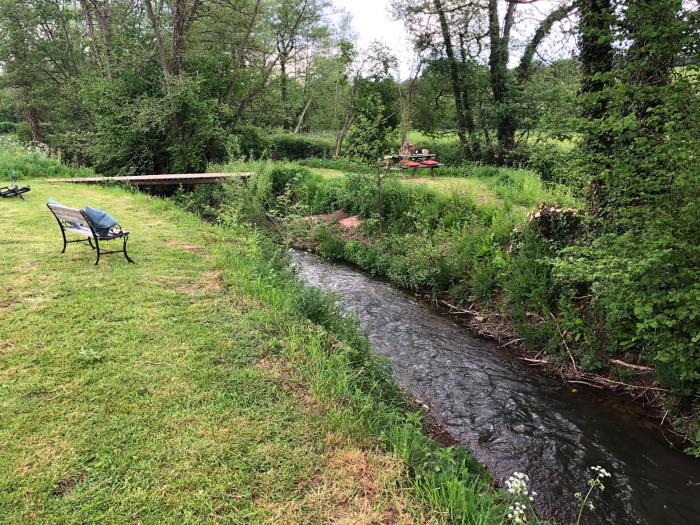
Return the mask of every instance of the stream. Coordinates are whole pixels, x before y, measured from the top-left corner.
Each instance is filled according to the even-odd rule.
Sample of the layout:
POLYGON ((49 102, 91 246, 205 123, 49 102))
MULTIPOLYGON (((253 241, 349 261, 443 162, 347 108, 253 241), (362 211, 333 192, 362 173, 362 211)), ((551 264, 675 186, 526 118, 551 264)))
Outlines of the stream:
POLYGON ((357 315, 376 352, 389 358, 400 386, 430 408, 431 413, 460 443, 469 448, 501 484, 516 470, 530 475, 530 488, 537 492, 534 505, 540 515, 563 524, 574 523, 579 508, 573 493, 586 492, 593 465, 601 465, 613 475, 605 480, 606 490, 594 500, 595 512, 586 511, 585 523, 644 524, 700 524, 700 461, 670 448, 652 421, 645 417, 642 407, 632 401, 607 392, 584 388, 574 388, 527 365, 494 343, 474 336, 458 323, 410 295, 347 265, 330 263, 304 252, 293 250, 289 252, 300 278, 308 284, 336 294, 338 302, 346 311, 357 315))

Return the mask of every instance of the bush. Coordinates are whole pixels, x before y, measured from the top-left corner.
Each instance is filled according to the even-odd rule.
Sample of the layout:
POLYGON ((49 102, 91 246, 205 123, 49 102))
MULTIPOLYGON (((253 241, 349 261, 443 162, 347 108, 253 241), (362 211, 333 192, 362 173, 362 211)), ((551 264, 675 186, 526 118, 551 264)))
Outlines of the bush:
POLYGON ((229 156, 229 160, 234 160, 239 157, 241 157, 252 160, 268 158, 272 147, 272 139, 266 130, 251 124, 248 124, 237 128, 226 140, 226 143, 229 156))
POLYGON ((571 178, 573 157, 573 153, 564 151, 550 145, 538 145, 531 148, 530 155, 526 165, 530 169, 538 173, 543 181, 553 182, 560 184, 569 184, 574 182, 571 178))
POLYGON ((15 132, 16 130, 17 124, 13 122, 4 122, 0 121, 0 134, 10 134, 15 132))
POLYGON ((321 227, 314 233, 314 239, 317 243, 317 251, 323 258, 331 260, 339 260, 343 258, 345 246, 345 242, 331 231, 328 227, 321 227))
POLYGON ((280 154, 281 159, 286 160, 296 160, 314 157, 315 158, 328 158, 332 156, 334 152, 335 145, 332 139, 300 134, 282 133, 284 134, 276 134, 271 137, 271 147, 280 154))

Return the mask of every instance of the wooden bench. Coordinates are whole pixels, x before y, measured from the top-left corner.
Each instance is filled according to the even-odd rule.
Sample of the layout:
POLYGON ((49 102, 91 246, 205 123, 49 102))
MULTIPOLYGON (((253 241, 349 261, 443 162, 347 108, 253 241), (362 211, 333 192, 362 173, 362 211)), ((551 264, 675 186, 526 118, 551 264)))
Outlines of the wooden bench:
POLYGON ((96 250, 97 254, 95 265, 98 265, 101 255, 106 254, 123 253, 128 262, 133 264, 134 262, 127 253, 127 244, 129 232, 123 230, 117 225, 111 227, 107 233, 98 233, 87 216, 80 210, 49 203, 47 206, 55 217, 60 227, 64 243, 61 253, 65 253, 66 248, 68 243, 86 243, 94 250, 96 250), (107 241, 117 239, 123 239, 123 246, 122 250, 112 251, 102 251, 100 247, 100 241, 107 241), (68 240, 65 233, 80 235, 82 239, 68 240))
POLYGON ((434 177, 434 170, 444 165, 439 163, 432 165, 406 166, 408 165, 400 162, 396 162, 390 158, 388 159, 384 159, 379 162, 380 167, 384 167, 388 170, 397 170, 402 172, 410 170, 412 175, 415 176, 418 169, 430 169, 430 175, 434 177))
POLYGON ((442 164, 438 164, 432 165, 423 165, 411 167, 409 166, 402 166, 399 168, 403 171, 412 170, 412 175, 415 176, 418 169, 430 169, 430 175, 434 177, 434 170, 442 166, 442 164))

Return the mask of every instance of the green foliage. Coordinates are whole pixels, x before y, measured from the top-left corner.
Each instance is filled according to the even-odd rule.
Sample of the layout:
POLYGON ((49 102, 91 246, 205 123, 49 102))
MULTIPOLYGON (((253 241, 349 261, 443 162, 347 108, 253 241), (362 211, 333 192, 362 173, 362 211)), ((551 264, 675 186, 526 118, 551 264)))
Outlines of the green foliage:
POLYGON ((247 124, 239 127, 228 139, 229 146, 228 157, 231 161, 239 158, 243 158, 251 160, 265 159, 269 157, 274 144, 273 140, 268 131, 255 125, 247 124))
POLYGON ((180 207, 186 210, 197 214, 204 219, 210 221, 215 221, 218 217, 221 208, 230 196, 223 185, 219 184, 205 184, 201 185, 197 185, 190 191, 185 191, 181 186, 176 192, 173 198, 180 207))
POLYGON ((527 162, 527 167, 539 174, 543 181, 565 184, 574 189, 580 189, 581 184, 577 182, 573 174, 573 162, 574 154, 557 148, 552 148, 550 144, 533 146, 530 151, 530 156, 527 162))
POLYGON ((334 153, 335 142, 330 136, 329 138, 302 134, 286 134, 275 134, 271 137, 272 149, 278 152, 282 160, 297 160, 309 158, 315 158, 322 159, 330 157, 334 153))
POLYGON ((64 165, 59 159, 49 156, 45 149, 24 145, 8 135, 0 138, 0 179, 8 182, 13 171, 18 179, 65 178, 94 176, 94 171, 84 168, 76 168, 64 165))
POLYGON ((367 173, 372 170, 373 167, 366 163, 360 163, 345 159, 304 158, 296 162, 299 164, 307 167, 314 168, 330 169, 350 173, 367 173))
POLYGON ((385 154, 391 151, 392 145, 398 143, 398 137, 394 135, 398 122, 396 114, 392 107, 392 102, 395 97, 392 92, 396 88, 390 80, 371 81, 365 81, 361 82, 358 92, 357 100, 355 104, 357 114, 354 123, 348 133, 346 149, 344 155, 352 160, 371 163, 375 163, 385 154))
POLYGON ((313 235, 313 239, 316 244, 317 252, 323 257, 330 260, 339 260, 343 259, 345 247, 345 242, 336 235, 331 232, 328 227, 322 226, 315 231, 313 235))
POLYGON ((608 353, 637 353, 644 361, 655 364, 658 380, 677 393, 688 395, 696 393, 700 387, 700 354, 695 350, 700 339, 700 286, 697 281, 699 248, 697 242, 687 243, 672 230, 663 231, 657 224, 653 231, 643 234, 604 235, 587 246, 570 250, 568 257, 557 263, 555 275, 560 282, 591 295, 590 308, 595 316, 605 328, 603 334, 608 353))
POLYGON ((6 122, 0 121, 0 134, 10 134, 15 132, 18 125, 14 122, 6 122))
POLYGON ((591 297, 586 305, 598 328, 590 337, 610 354, 621 354, 654 365, 660 383, 680 395, 697 395, 700 391, 700 356, 697 351, 700 334, 698 314, 698 248, 700 222, 697 205, 700 189, 696 161, 700 126, 696 117, 700 104, 695 65, 680 73, 674 68, 679 54, 697 55, 698 20, 674 0, 652 2, 622 2, 618 13, 586 12, 582 35, 584 42, 584 118, 580 119, 581 147, 576 156, 577 176, 584 183, 591 215, 589 236, 581 238, 555 265, 555 278, 578 295, 591 297), (630 43, 616 68, 600 59, 618 43, 630 43), (609 17, 619 17, 619 23, 608 25, 609 17))

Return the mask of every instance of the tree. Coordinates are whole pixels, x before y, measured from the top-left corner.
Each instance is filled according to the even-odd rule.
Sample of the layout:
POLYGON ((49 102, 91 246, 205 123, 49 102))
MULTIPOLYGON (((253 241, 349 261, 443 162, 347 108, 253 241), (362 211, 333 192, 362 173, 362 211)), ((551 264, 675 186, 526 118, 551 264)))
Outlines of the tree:
POLYGON ((429 50, 432 64, 443 60, 446 64, 455 108, 454 114, 456 131, 466 159, 484 156, 480 142, 481 135, 487 144, 491 144, 490 129, 495 127, 497 146, 488 147, 497 151, 485 155, 506 162, 514 161, 514 151, 518 146, 516 138, 524 114, 520 109, 519 100, 529 80, 534 58, 539 48, 558 22, 562 21, 574 11, 573 3, 562 4, 543 17, 525 46, 517 73, 509 68, 512 35, 518 23, 518 5, 532 2, 507 1, 505 14, 501 16, 498 0, 489 0, 485 5, 475 1, 431 0, 433 1, 397 2, 393 6, 407 22, 416 36, 415 43, 418 51, 429 50), (491 118, 483 120, 477 127, 478 71, 484 62, 488 67, 491 96, 491 118))

